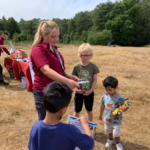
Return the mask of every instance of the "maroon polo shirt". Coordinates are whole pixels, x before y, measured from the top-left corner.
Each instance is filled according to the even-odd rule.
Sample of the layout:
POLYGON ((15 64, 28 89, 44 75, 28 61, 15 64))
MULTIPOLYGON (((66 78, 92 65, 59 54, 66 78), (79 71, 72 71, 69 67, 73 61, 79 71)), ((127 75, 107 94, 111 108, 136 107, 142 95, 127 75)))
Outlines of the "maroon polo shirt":
MULTIPOLYGON (((0 48, 0 56, 2 52, 2 49, 9 55, 11 54, 9 52, 6 48, 0 48)), ((2 36, 0 36, 0 45, 4 45, 4 38, 3 40, 2 36)))
MULTIPOLYGON (((47 84, 53 82, 53 80, 49 78, 42 73, 39 68, 44 65, 49 65, 51 69, 55 70, 55 71, 61 75, 63 75, 63 73, 60 61, 59 60, 56 53, 49 50, 50 48, 49 44, 46 43, 41 41, 40 43, 35 46, 32 50, 30 55, 30 59, 32 63, 34 72, 34 81, 33 90, 38 90, 43 92, 43 91, 47 84)), ((61 58, 64 66, 64 60, 61 54, 57 49, 57 46, 55 47, 61 58)))

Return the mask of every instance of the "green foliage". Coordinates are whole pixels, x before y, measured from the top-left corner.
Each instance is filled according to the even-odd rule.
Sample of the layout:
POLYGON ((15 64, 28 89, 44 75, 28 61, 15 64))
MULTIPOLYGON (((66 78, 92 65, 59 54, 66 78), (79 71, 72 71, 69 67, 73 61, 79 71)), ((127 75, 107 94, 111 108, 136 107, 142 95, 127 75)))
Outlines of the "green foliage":
POLYGON ((3 16, 0 22, 0 29, 5 31, 6 29, 7 31, 7 21, 5 17, 6 16, 3 16))
POLYGON ((75 41, 79 41, 80 36, 78 32, 76 32, 73 37, 74 42, 75 41))
POLYGON ((82 41, 72 41, 68 44, 79 45, 80 45, 85 42, 82 41))
POLYGON ((13 17, 9 18, 8 17, 7 25, 7 29, 10 34, 9 35, 10 39, 12 39, 15 32, 16 33, 20 33, 20 29, 18 25, 17 21, 15 21, 13 17))
POLYGON ((96 39, 97 33, 95 32, 90 31, 88 34, 87 41, 89 43, 92 45, 95 45, 96 43, 96 39))
POLYGON ((19 40, 19 35, 16 33, 15 32, 13 36, 13 40, 16 44, 19 40))
MULTIPOLYGON (((139 46, 146 45, 150 44, 150 0, 121 0, 114 2, 114 3, 108 0, 106 3, 101 3, 96 6, 95 9, 90 12, 86 11, 77 13, 72 19, 65 19, 53 18, 53 21, 57 23, 59 27, 60 35, 59 39, 59 43, 72 44, 76 44, 78 45, 84 42, 88 42, 93 45, 107 45, 108 42, 114 43, 118 45, 129 46, 139 46)), ((15 41, 33 41, 34 36, 39 25, 42 20, 38 18, 36 18, 27 21, 22 18, 18 24, 12 17, 7 20, 4 15, 0 21, 0 35, 4 31, 8 30, 9 34, 9 38, 15 41)))
POLYGON ((19 27, 22 32, 25 31, 26 31, 25 21, 26 22, 23 18, 21 18, 19 24, 18 22, 19 27))
POLYGON ((63 37, 63 42, 64 44, 68 44, 70 42, 70 38, 69 34, 65 34, 63 37))
POLYGON ((89 30, 92 26, 93 25, 92 20, 91 14, 87 11, 83 12, 77 13, 73 19, 74 19, 76 27, 76 33, 77 31, 80 36, 82 34, 82 30, 83 32, 85 29, 85 31, 89 30))
POLYGON ((98 5, 96 7, 92 13, 92 19, 94 26, 96 29, 96 31, 101 31, 105 29, 105 24, 110 18, 110 13, 112 10, 115 4, 109 1, 105 2, 107 3, 101 3, 98 5))
POLYGON ((33 41, 19 41, 18 43, 20 46, 26 44, 31 44, 31 46, 33 41))
POLYGON ((120 2, 118 2, 116 3, 112 11, 111 10, 110 16, 111 20, 108 20, 106 24, 105 25, 106 29, 111 30, 112 32, 113 38, 113 42, 117 44, 126 46, 127 45, 133 45, 138 46, 140 41, 140 38, 137 36, 139 33, 140 32, 138 26, 141 26, 141 21, 139 15, 140 17, 141 8, 138 0, 124 0, 120 2))
POLYGON ((83 40, 85 35, 83 35, 87 33, 85 33, 86 31, 84 33, 84 30, 82 36, 80 36, 78 32, 73 33, 75 34, 71 33, 70 36, 70 44, 80 45, 86 41, 83 40))
POLYGON ((63 19, 63 20, 57 18, 53 18, 53 21, 56 22, 59 27, 60 37, 60 39, 63 39, 63 36, 67 33, 68 29, 68 25, 67 21, 69 21, 67 19, 63 19))
POLYGON ((21 32, 19 35, 19 40, 22 41, 26 41, 27 39, 27 34, 25 32, 21 32))
POLYGON ((4 30, 4 28, 2 22, 0 20, 0 29, 3 30, 4 30))
POLYGON ((84 30, 83 30, 81 35, 81 39, 84 43, 87 42, 87 38, 88 32, 84 30))
POLYGON ((103 30, 102 32, 98 32, 96 38, 96 44, 99 45, 108 45, 106 44, 110 42, 111 44, 112 41, 112 34, 110 30, 105 30, 107 29, 103 30))
POLYGON ((112 34, 110 30, 105 30, 107 29, 103 30, 102 32, 93 32, 91 31, 88 33, 88 37, 87 42, 93 45, 108 45, 106 44, 110 42, 111 44, 112 40, 112 34))
POLYGON ((29 34, 27 34, 27 41, 33 41, 33 36, 29 34))
POLYGON ((75 33, 76 29, 75 31, 76 27, 74 19, 70 19, 72 20, 69 20, 68 25, 68 34, 72 34, 75 33))
POLYGON ((35 34, 39 24, 41 21, 38 17, 37 19, 35 18, 31 20, 27 21, 25 21, 25 20, 21 18, 20 22, 18 24, 21 30, 20 39, 21 40, 26 40, 30 41, 34 39, 33 38, 35 34))
POLYGON ((129 19, 128 21, 128 16, 126 15, 118 15, 118 16, 114 18, 114 19, 110 21, 110 20, 106 23, 106 27, 107 29, 112 31, 113 37, 113 41, 114 43, 118 43, 120 45, 131 45, 131 44, 133 40, 132 36, 133 30, 133 24, 129 19))
POLYGON ((70 34, 70 41, 74 41, 73 40, 74 33, 72 31, 70 34))
MULTIPOLYGON (((140 0, 140 4, 141 10, 140 18, 141 22, 140 20, 140 25, 138 24, 137 23, 135 27, 139 32, 140 36, 138 35, 137 35, 139 39, 138 43, 137 44, 139 43, 139 45, 143 45, 150 44, 150 1, 148 0, 140 0)), ((139 20, 138 18, 137 22, 139 20)))

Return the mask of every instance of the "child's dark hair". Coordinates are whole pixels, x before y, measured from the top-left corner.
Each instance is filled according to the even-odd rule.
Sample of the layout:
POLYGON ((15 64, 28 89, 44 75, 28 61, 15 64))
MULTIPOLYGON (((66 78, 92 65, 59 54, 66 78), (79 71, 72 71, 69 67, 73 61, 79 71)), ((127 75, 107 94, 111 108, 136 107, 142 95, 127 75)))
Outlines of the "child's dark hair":
POLYGON ((116 88, 118 85, 118 79, 113 77, 114 76, 108 76, 108 77, 104 79, 103 84, 103 85, 105 88, 109 86, 113 88, 116 88))
POLYGON ((61 82, 55 81, 49 84, 45 87, 43 95, 44 95, 44 105, 47 111, 51 112, 52 113, 57 113, 61 108, 66 107, 67 107, 70 102, 72 95, 72 91, 73 93, 72 89, 71 89, 65 84, 61 82))

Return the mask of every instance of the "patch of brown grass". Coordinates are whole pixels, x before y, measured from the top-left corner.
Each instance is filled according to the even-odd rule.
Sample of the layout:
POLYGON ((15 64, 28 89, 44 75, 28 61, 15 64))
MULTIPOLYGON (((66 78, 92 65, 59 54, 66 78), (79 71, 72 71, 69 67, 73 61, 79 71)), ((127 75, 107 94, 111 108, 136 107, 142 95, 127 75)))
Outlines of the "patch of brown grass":
MULTIPOLYGON (((104 145, 108 136, 104 132, 104 123, 99 120, 100 103, 99 101, 102 95, 105 91, 102 85, 103 79, 109 75, 117 77, 119 81, 119 87, 118 92, 125 98, 129 98, 134 102, 128 111, 124 113, 123 118, 122 130, 121 139, 123 143, 124 150, 150 150, 150 114, 149 116, 150 100, 149 88, 150 82, 150 58, 149 56, 150 52, 150 48, 145 47, 136 48, 138 47, 111 47, 109 48, 105 46, 93 46, 95 52, 94 56, 91 61, 95 63, 99 67, 100 71, 98 75, 98 81, 95 90, 95 100, 93 109, 94 117, 94 122, 98 125, 97 127, 95 140, 96 144, 95 150, 105 149, 104 145)), ((32 126, 38 119, 35 107, 34 102, 33 94, 22 87, 20 81, 11 80, 6 69, 4 67, 4 73, 7 77, 7 79, 10 83, 9 87, 4 87, 0 86, 0 150, 11 150, 15 149, 20 150, 26 150, 28 142, 29 136, 30 131, 32 126)), ((59 49, 64 57, 66 65, 66 72, 71 74, 73 66, 75 63, 79 62, 79 58, 77 56, 77 52, 78 46, 66 45, 61 45, 59 49)), ((61 120, 66 123, 68 115, 72 115, 74 110, 74 102, 72 97, 72 99, 68 109, 66 113, 61 120)), ((31 50, 31 46, 16 46, 17 49, 22 49, 26 51, 29 55, 31 50)), ((83 108, 82 115, 86 115, 85 107, 83 108)), ((109 150, 116 150, 115 145, 109 150)), ((3 66, 3 61, 2 57, 0 61, 3 66)))

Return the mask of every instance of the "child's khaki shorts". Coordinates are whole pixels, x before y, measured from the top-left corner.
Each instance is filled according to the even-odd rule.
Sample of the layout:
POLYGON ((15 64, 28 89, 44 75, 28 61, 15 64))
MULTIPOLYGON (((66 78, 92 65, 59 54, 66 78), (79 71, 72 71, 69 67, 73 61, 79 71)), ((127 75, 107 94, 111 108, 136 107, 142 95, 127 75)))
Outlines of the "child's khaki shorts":
POLYGON ((107 133, 113 133, 114 138, 115 137, 119 137, 121 134, 120 129, 121 131, 121 124, 111 124, 105 123, 104 126, 104 131, 107 133))

